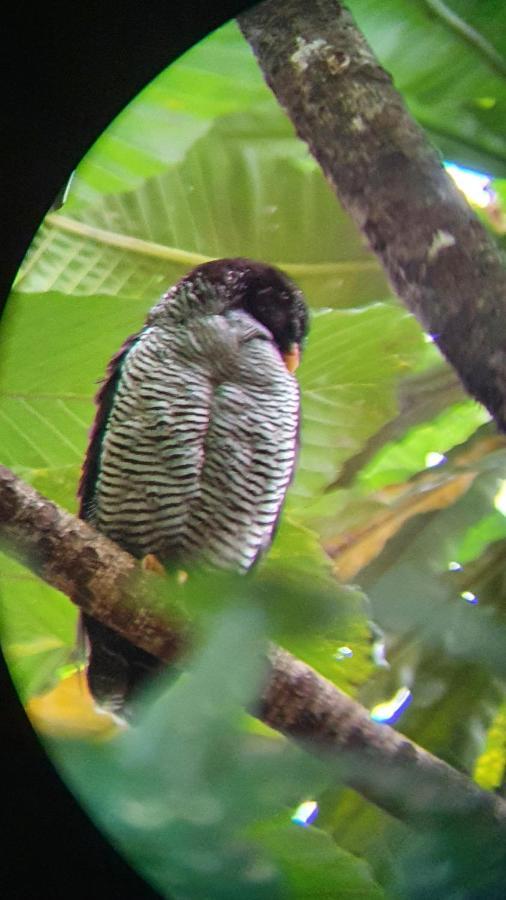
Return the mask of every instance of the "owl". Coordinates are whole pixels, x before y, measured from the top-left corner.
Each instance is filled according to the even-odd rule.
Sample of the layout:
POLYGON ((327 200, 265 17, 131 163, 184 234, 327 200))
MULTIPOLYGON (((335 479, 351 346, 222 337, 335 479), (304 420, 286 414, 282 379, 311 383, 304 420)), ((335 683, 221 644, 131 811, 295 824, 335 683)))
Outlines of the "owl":
MULTIPOLYGON (((191 570, 192 565, 246 573, 270 546, 296 461, 299 427, 299 389, 294 373, 308 328, 308 311, 302 293, 286 275, 274 267, 244 258, 215 260, 198 266, 171 288, 151 310, 141 331, 130 337, 112 359, 96 399, 97 410, 84 463, 80 487, 80 516, 138 558, 153 554, 164 566, 191 570)), ((85 613, 82 622, 88 648, 87 682, 98 706, 121 715, 144 680, 160 668, 160 661, 85 613)))

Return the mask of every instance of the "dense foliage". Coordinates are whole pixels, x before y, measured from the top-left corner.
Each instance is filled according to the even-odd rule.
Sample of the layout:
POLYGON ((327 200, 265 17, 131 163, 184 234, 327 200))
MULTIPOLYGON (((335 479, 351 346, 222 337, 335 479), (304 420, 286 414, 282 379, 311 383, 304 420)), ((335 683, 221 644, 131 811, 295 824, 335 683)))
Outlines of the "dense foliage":
MULTIPOLYGON (((411 703, 398 724, 407 735, 491 789, 501 785, 506 759, 505 653, 506 447, 484 410, 466 396, 420 326, 391 295, 380 270, 265 85, 253 57, 234 24, 228 24, 159 75, 107 130, 78 167, 61 206, 46 217, 20 271, 2 326, 2 462, 71 512, 93 410, 92 397, 109 357, 139 324, 160 293, 199 260, 243 254, 279 264, 302 286, 313 310, 312 327, 300 372, 303 406, 302 450, 282 525, 255 587, 188 590, 182 595, 187 610, 201 622, 201 643, 188 673, 171 685, 162 684, 148 693, 138 728, 103 743, 93 737, 105 729, 91 713, 66 709, 61 691, 73 683, 76 612, 66 598, 41 583, 7 557, 2 557, 2 643, 19 691, 76 793, 115 843, 162 893, 180 898, 368 897, 425 895, 428 868, 443 854, 441 842, 420 847, 406 829, 333 782, 325 768, 240 712, 258 685, 258 645, 268 634, 371 708, 408 689, 411 703), (305 830, 289 820, 297 805, 308 798, 320 802, 320 818, 305 830), (278 585, 265 604, 264 583, 278 585)), ((506 87, 495 54, 506 53, 499 3, 453 0, 452 9, 467 21, 467 35, 441 14, 440 4, 355 0, 350 5, 375 50, 446 159, 491 173, 497 198, 486 221, 503 241, 506 162, 506 87)), ((434 867, 434 891, 456 890, 451 897, 482 896, 452 871, 434 867)))

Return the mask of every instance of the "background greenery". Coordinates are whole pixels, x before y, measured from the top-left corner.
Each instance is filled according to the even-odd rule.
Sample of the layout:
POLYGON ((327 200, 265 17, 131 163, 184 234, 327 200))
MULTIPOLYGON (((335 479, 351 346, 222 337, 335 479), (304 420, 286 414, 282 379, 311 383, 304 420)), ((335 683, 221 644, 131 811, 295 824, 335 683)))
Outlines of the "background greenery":
MULTIPOLYGON (((127 856, 165 896, 211 898, 424 896, 429 870, 437 896, 492 896, 491 887, 436 864, 444 855, 444 841, 418 846, 409 832, 347 790, 338 790, 323 767, 239 712, 258 684, 257 647, 267 633, 372 708, 407 687, 413 699, 398 726, 416 741, 493 789, 502 783, 505 763, 505 521, 506 447, 481 407, 468 399, 430 341, 392 295, 379 268, 266 87, 252 54, 231 22, 159 75, 101 136, 75 172, 67 192, 43 222, 16 281, 2 325, 1 396, 2 462, 71 511, 93 411, 93 393, 109 358, 128 334, 138 329, 159 294, 196 263, 209 258, 242 254, 277 263, 298 281, 314 311, 311 332, 299 374, 303 400, 302 445, 298 473, 286 506, 282 526, 256 585, 218 584, 188 588, 183 602, 203 622, 201 647, 189 672, 168 689, 163 683, 146 696, 139 726, 128 734, 113 733, 72 693, 76 613, 69 601, 2 556, 1 640, 20 694, 76 793, 127 856), (289 820, 297 804, 316 798, 321 811, 314 825, 304 829, 289 820)), ((505 219, 500 203, 506 195, 506 32, 502 2, 451 0, 457 23, 440 2, 353 0, 350 8, 419 121, 447 159, 491 174, 498 201, 481 215, 504 244, 505 219)))

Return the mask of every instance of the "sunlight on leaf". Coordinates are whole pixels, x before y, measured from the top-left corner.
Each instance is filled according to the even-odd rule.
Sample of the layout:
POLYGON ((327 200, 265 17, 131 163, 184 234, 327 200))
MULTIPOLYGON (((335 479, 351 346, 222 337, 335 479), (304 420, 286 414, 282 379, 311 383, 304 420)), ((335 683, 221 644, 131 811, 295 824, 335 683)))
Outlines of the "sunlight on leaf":
POLYGON ((446 508, 457 500, 468 490, 476 474, 471 472, 450 478, 441 484, 422 481, 411 493, 394 501, 391 507, 368 519, 361 528, 345 532, 341 537, 337 535, 326 543, 327 548, 335 560, 335 570, 341 580, 346 582, 356 577, 357 573, 378 556, 391 538, 414 516, 434 510, 446 508))
POLYGON ((59 681, 51 691, 31 698, 26 706, 26 711, 33 725, 43 737, 80 738, 112 737, 119 729, 116 723, 106 712, 98 712, 87 687, 84 672, 75 672, 74 674, 59 681))
POLYGON ((506 705, 502 704, 494 718, 487 734, 484 750, 476 761, 474 769, 474 778, 481 787, 488 790, 495 790, 501 787, 505 779, 506 767, 506 705))
POLYGON ((419 470, 429 466, 433 458, 436 464, 442 461, 441 457, 452 448, 463 442, 490 418, 486 410, 474 401, 468 400, 453 404, 429 421, 409 429, 401 438, 382 447, 369 463, 363 468, 359 475, 359 482, 370 489, 377 489, 397 481, 402 482, 419 470), (439 455, 432 458, 430 454, 435 452, 439 455))

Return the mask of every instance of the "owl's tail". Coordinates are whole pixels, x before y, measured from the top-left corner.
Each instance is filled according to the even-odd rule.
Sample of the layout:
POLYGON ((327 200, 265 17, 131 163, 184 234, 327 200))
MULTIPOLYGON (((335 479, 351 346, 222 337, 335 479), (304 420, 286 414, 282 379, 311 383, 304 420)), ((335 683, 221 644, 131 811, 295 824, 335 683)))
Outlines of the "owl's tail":
POLYGON ((163 668, 162 661, 123 638, 117 632, 88 615, 83 613, 80 618, 80 627, 84 634, 88 653, 87 680, 89 689, 98 707, 119 717, 131 718, 131 706, 136 694, 143 683, 163 668))

